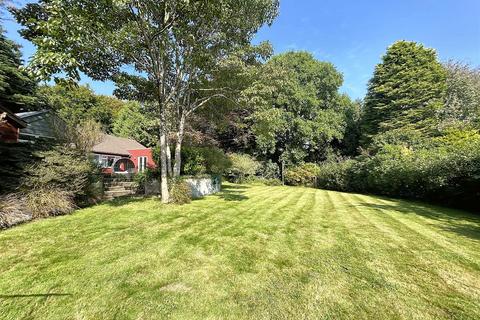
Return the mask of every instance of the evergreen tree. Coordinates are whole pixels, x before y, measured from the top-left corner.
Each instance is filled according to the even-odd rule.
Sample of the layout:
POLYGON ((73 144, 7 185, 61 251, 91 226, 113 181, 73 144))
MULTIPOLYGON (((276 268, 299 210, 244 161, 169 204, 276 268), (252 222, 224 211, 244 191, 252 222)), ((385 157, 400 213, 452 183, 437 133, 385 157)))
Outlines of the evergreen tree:
POLYGON ((14 112, 34 109, 37 102, 37 100, 33 93, 37 84, 20 68, 22 64, 19 46, 12 41, 6 38, 2 26, 0 26, 0 104, 14 112))
POLYGON ((427 134, 436 131, 436 116, 438 109, 442 108, 446 87, 446 74, 444 68, 437 60, 437 56, 435 51, 415 42, 399 41, 388 48, 386 55, 382 58, 382 62, 376 66, 373 78, 369 82, 368 92, 365 101, 365 111, 362 129, 363 133, 362 142, 365 146, 369 144, 373 136, 390 130, 407 128, 420 131, 427 134))

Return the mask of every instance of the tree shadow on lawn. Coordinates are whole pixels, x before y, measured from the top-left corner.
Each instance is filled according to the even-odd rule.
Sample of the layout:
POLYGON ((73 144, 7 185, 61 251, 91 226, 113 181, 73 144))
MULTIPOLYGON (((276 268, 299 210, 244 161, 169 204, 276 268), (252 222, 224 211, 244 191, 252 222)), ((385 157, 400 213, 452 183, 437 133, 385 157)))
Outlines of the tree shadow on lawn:
POLYGON ((408 214, 416 214, 429 219, 438 221, 443 223, 439 227, 443 230, 455 233, 461 236, 476 240, 480 240, 480 215, 459 210, 420 203, 387 198, 381 198, 394 203, 392 204, 378 204, 363 202, 356 205, 357 206, 362 206, 380 210, 393 211, 408 214))
MULTIPOLYGON (((248 197, 244 195, 245 191, 249 188, 247 186, 239 185, 222 185, 222 189, 219 193, 212 195, 217 197, 226 201, 241 201, 249 199, 248 197)), ((110 200, 103 202, 103 204, 113 207, 121 207, 129 204, 136 203, 151 199, 157 199, 160 201, 160 197, 148 196, 150 197, 132 196, 123 196, 125 197, 120 197, 110 200)), ((196 199, 191 199, 194 201, 203 199, 203 197, 196 199)))
POLYGON ((248 197, 244 195, 245 191, 245 190, 249 188, 247 186, 239 185, 232 185, 228 184, 230 185, 222 185, 222 191, 214 195, 217 197, 226 201, 241 201, 249 199, 248 197))
POLYGON ((109 206, 115 207, 119 207, 130 204, 135 203, 142 202, 146 200, 152 199, 155 197, 145 197, 123 196, 125 197, 120 197, 110 200, 104 202, 101 204, 105 204, 109 206))

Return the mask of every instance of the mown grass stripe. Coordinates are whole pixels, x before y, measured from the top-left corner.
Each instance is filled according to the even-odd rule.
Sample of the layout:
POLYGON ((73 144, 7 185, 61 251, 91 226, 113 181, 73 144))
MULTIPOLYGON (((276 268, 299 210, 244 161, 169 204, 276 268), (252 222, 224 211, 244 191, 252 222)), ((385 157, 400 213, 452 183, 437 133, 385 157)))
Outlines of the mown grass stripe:
MULTIPOLYGON (((473 319, 480 318, 478 281, 480 272, 467 261, 427 237, 438 234, 448 237, 444 240, 461 246, 466 254, 475 257, 476 242, 465 235, 443 232, 440 223, 451 228, 462 223, 460 215, 454 215, 449 219, 434 219, 421 207, 418 212, 424 217, 415 217, 416 204, 398 202, 396 206, 386 206, 388 199, 305 188, 227 185, 225 192, 182 206, 165 206, 154 200, 110 203, 79 211, 70 216, 39 221, 0 233, 0 295, 19 293, 71 293, 71 296, 11 299, 0 299, 0 318, 81 319, 117 318, 166 319, 392 319, 473 319), (421 228, 412 229, 410 219, 421 228), (425 237, 421 229, 431 230, 425 237)), ((465 225, 480 227, 473 219, 465 225)))

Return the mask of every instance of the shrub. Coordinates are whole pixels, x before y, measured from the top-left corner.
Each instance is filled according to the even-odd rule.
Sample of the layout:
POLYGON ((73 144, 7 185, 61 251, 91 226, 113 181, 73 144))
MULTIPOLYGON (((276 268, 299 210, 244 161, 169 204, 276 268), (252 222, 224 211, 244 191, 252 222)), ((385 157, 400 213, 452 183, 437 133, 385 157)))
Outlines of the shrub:
POLYGON ((215 174, 220 175, 224 174, 231 164, 229 158, 225 154, 222 149, 215 147, 196 147, 188 146, 183 148, 182 149, 182 157, 183 165, 182 172, 186 175, 194 176, 204 174, 215 174))
POLYGON ((23 180, 22 187, 23 191, 35 190, 54 189, 63 191, 74 196, 75 200, 79 203, 85 202, 91 197, 95 197, 98 195, 92 193, 93 189, 91 188, 92 184, 100 178, 98 169, 91 159, 87 156, 77 151, 67 147, 58 146, 46 151, 42 151, 35 153, 39 160, 25 169, 27 174, 23 180))
POLYGON ((344 191, 366 192, 391 196, 425 200, 480 211, 480 204, 478 200, 480 196, 480 132, 468 131, 451 131, 441 137, 430 139, 426 145, 420 144, 413 146, 407 146, 403 144, 385 144, 373 155, 364 155, 348 161, 337 163, 325 163, 321 165, 318 177, 318 186, 322 188, 344 191))
POLYGON ((51 143, 46 140, 39 139, 34 143, 8 143, 0 142, 0 175, 1 179, 0 188, 0 194, 8 194, 17 192, 22 182, 28 175, 26 171, 28 167, 35 163, 38 159, 36 155, 37 152, 47 150, 51 147, 51 143))
POLYGON ((180 179, 175 179, 171 181, 170 186, 170 201, 173 203, 183 205, 181 204, 186 204, 191 202, 192 200, 192 192, 190 187, 184 180, 180 179))
POLYGON ((321 165, 318 172, 317 179, 317 187, 325 189, 329 189, 341 191, 350 191, 350 174, 352 167, 355 162, 352 160, 347 160, 339 163, 335 162, 328 162, 321 165))
POLYGON ((310 163, 306 163, 292 168, 288 168, 285 173, 285 182, 287 185, 298 186, 315 186, 317 177, 319 173, 319 166, 315 164, 310 163))
POLYGON ((233 153, 228 155, 231 162, 231 167, 229 172, 229 176, 232 181, 236 183, 244 183, 247 177, 254 176, 257 172, 260 167, 260 163, 251 156, 247 154, 237 154, 233 153))
POLYGON ((43 189, 38 189, 32 190, 26 195, 25 202, 28 209, 32 214, 32 218, 38 218, 62 215, 70 213, 76 208, 72 194, 66 191, 52 188, 45 188, 43 189))
POLYGON ((280 175, 280 170, 278 165, 270 160, 261 163, 257 172, 257 175, 266 179, 279 179, 280 175))
POLYGON ((159 180, 160 178, 160 170, 157 168, 153 169, 149 168, 145 170, 145 171, 137 173, 133 176, 133 180, 138 193, 144 193, 145 191, 145 186, 147 182, 150 182, 154 180, 159 180))
POLYGON ((268 186, 281 186, 283 182, 278 179, 270 179, 262 177, 254 176, 250 176, 246 178, 245 177, 244 183, 253 184, 260 184, 268 186))

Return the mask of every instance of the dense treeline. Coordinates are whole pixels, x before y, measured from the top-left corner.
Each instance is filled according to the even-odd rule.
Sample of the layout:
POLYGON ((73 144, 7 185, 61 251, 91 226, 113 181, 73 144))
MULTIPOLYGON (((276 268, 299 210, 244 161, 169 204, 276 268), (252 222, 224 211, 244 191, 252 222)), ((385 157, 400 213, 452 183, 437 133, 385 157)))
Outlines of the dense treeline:
POLYGON ((370 82, 360 122, 361 139, 358 148, 359 156, 347 159, 339 158, 317 163, 306 170, 304 166, 291 168, 288 175, 290 184, 314 184, 322 188, 344 191, 363 192, 426 200, 480 211, 480 144, 479 124, 480 108, 480 71, 463 64, 451 62, 443 65, 438 62, 435 52, 416 43, 401 41, 389 47, 370 82))

